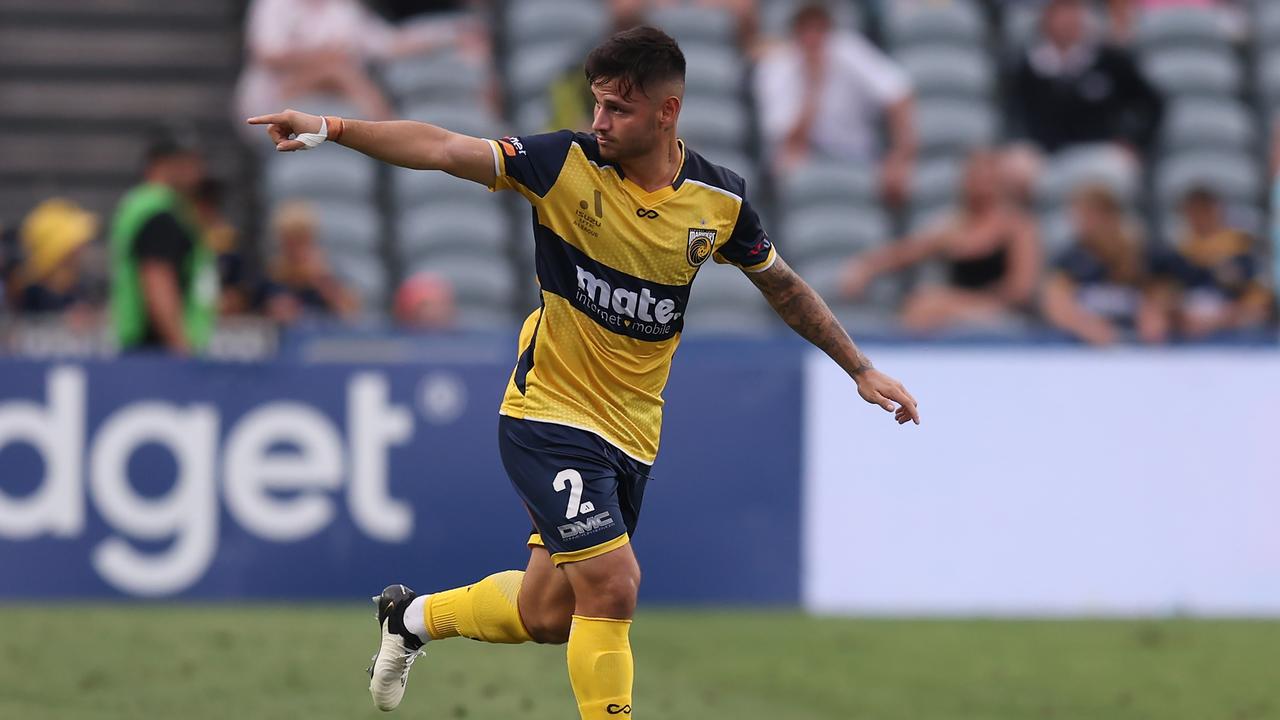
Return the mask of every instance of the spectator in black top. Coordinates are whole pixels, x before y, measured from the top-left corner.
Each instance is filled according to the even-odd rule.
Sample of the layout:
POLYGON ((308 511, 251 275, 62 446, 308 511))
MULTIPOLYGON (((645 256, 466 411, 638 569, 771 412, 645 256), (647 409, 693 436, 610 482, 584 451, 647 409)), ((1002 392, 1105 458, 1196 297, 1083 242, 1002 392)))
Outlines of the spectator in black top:
POLYGON ((247 291, 245 259, 239 247, 239 232, 224 213, 225 183, 216 178, 208 177, 201 181, 197 189, 194 206, 207 244, 215 256, 220 289, 219 302, 219 315, 238 315, 249 311, 249 296, 247 291))
POLYGON ((1165 104, 1156 89, 1146 80, 1132 55, 1125 49, 1104 44, 1090 29, 1087 3, 1083 0, 1050 0, 1041 17, 1041 39, 1022 53, 1013 72, 1009 89, 1011 130, 1014 136, 1027 139, 1043 152, 1054 153, 1071 145, 1114 141, 1139 154, 1150 147, 1158 131, 1165 104))
POLYGON ((306 318, 332 317, 350 319, 359 313, 359 298, 333 275, 323 249, 316 242, 316 218, 310 206, 300 200, 280 205, 273 217, 272 226, 279 252, 269 267, 270 278, 259 291, 258 303, 269 317, 283 324, 291 324, 306 318))

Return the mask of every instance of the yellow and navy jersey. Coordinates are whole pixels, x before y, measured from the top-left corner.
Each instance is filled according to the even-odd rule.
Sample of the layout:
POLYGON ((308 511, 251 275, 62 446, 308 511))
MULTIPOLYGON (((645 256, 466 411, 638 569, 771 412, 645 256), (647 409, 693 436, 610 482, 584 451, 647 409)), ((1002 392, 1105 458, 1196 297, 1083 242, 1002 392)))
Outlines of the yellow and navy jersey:
POLYGON ((1258 302, 1269 302, 1269 293, 1262 280, 1262 265, 1254 250, 1253 238, 1240 231, 1225 229, 1203 236, 1187 235, 1174 251, 1158 253, 1153 264, 1156 277, 1171 281, 1186 291, 1194 291, 1216 295, 1225 299, 1236 300, 1251 296, 1258 302))
POLYGON ((689 303, 691 283, 708 257, 755 273, 771 267, 777 255, 746 195, 742 178, 710 162, 681 144, 682 164, 672 184, 648 193, 623 175, 619 167, 602 159, 594 136, 567 131, 492 140, 497 178, 491 189, 515 189, 532 203, 536 269, 542 303, 525 321, 520 334, 517 360, 499 413, 512 417, 561 424, 593 432, 639 461, 652 464, 658 451, 663 402, 662 395, 689 303))

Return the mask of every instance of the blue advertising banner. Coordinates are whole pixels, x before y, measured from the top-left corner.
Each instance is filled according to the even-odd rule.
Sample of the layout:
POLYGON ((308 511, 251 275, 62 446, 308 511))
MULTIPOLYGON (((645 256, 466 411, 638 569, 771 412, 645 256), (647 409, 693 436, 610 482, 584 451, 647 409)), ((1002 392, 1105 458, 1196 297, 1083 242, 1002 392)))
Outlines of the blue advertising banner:
MULTIPOLYGON (((284 362, 247 365, 132 358, 115 361, 66 364, 0 361, 0 598, 100 597, 261 598, 360 598, 398 581, 429 590, 465 584, 496 570, 524 566, 529 522, 501 467, 496 449, 498 404, 511 368, 507 358, 373 366, 284 362)), ((655 602, 793 603, 798 602, 802 354, 792 346, 707 342, 683 346, 670 380, 662 446, 635 543, 645 574, 642 597, 655 602)))

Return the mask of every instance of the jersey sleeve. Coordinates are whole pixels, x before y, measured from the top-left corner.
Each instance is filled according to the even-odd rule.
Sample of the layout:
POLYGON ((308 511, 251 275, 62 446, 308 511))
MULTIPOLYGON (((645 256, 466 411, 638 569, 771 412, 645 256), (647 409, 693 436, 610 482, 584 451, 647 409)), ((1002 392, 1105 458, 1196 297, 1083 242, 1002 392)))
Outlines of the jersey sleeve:
POLYGON ((744 197, 739 208, 739 213, 730 237, 717 251, 714 256, 715 262, 732 264, 747 272, 760 272, 766 270, 774 264, 777 254, 763 227, 758 214, 744 197))
POLYGON ((512 189, 520 192, 532 202, 536 202, 545 196, 555 183, 564 165, 575 134, 567 129, 557 132, 519 137, 510 136, 495 140, 489 140, 494 154, 495 168, 495 180, 490 190, 512 189))

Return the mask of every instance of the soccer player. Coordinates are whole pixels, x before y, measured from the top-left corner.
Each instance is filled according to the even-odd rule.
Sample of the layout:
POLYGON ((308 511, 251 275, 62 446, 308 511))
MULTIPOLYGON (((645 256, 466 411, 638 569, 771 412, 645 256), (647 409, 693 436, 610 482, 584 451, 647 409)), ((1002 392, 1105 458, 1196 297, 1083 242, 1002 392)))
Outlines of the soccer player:
POLYGON ((851 376, 862 398, 893 413, 898 423, 920 422, 915 400, 900 383, 877 370, 850 339, 819 296, 786 265, 765 233, 738 174, 710 163, 677 138, 686 62, 677 44, 658 28, 639 27, 613 35, 588 55, 584 71, 596 100, 592 135, 567 131, 490 140, 464 136, 432 125, 406 121, 366 122, 287 111, 248 120, 265 126, 278 151, 296 151, 330 140, 398 166, 446 172, 491 188, 516 190, 532 204, 542 305, 523 322, 516 361, 499 413, 499 449, 504 466, 533 523, 528 567, 493 574, 469 586, 423 595, 394 584, 375 597, 381 644, 370 671, 370 690, 376 707, 388 711, 401 703, 410 667, 429 642, 460 636, 492 643, 567 643, 568 672, 582 719, 596 720, 632 714, 633 661, 628 637, 641 573, 629 540, 635 530, 649 470, 657 454, 663 390, 682 327, 691 283, 708 257, 740 267, 792 329, 828 354, 851 376))

